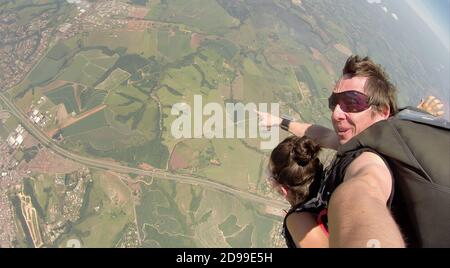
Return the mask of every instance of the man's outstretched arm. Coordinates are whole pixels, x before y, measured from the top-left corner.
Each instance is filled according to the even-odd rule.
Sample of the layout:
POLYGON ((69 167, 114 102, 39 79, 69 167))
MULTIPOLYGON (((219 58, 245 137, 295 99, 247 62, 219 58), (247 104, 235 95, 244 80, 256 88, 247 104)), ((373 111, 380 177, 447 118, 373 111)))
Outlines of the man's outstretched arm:
POLYGON ((329 206, 329 215, 330 247, 370 247, 374 246, 387 247, 405 247, 401 233, 386 204, 390 195, 392 187, 392 177, 387 167, 383 161, 377 154, 366 152, 353 161, 347 169, 344 181, 335 191, 332 195, 329 206))
MULTIPOLYGON (((311 138, 324 147, 335 150, 339 147, 339 140, 337 135, 334 130, 318 125, 293 121, 289 125, 289 132, 299 137, 307 136, 311 138)), ((279 117, 274 116, 268 113, 256 111, 258 115, 259 119, 261 125, 266 127, 269 126, 274 126, 278 127, 281 123, 282 119, 279 117)))

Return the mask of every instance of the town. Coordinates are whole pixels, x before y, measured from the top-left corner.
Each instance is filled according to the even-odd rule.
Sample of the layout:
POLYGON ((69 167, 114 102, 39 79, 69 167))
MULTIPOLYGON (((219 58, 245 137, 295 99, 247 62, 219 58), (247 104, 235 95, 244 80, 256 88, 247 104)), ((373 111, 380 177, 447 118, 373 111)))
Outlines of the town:
POLYGON ((17 85, 23 81, 26 76, 47 51, 48 47, 58 40, 72 37, 84 31, 88 31, 94 29, 105 29, 117 27, 122 27, 127 24, 126 20, 116 19, 110 19, 115 16, 124 17, 128 11, 128 7, 124 2, 116 1, 97 1, 94 3, 87 1, 67 1, 74 3, 76 7, 56 1, 53 5, 51 9, 45 9, 44 12, 34 14, 31 19, 22 23, 18 23, 21 19, 20 9, 0 13, 0 57, 0 92, 17 85), (74 7, 76 15, 64 22, 60 22, 59 26, 53 21, 67 16, 66 13, 71 14, 74 7))

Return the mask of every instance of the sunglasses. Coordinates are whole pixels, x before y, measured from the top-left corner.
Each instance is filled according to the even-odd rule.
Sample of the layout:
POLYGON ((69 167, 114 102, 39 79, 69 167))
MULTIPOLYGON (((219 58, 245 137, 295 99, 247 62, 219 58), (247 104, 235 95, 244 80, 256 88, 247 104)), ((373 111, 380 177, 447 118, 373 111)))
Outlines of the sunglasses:
POLYGON ((368 96, 358 91, 346 91, 338 93, 332 93, 328 100, 329 108, 332 112, 339 103, 339 105, 341 110, 348 113, 356 113, 361 112, 369 108, 370 106, 368 102, 369 99, 368 96))

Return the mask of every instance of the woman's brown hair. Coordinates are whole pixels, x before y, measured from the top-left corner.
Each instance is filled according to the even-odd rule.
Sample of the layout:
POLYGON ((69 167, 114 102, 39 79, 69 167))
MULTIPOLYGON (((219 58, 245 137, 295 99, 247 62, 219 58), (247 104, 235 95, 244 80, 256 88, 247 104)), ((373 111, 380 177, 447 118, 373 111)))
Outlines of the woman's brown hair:
POLYGON ((322 178, 324 173, 323 166, 318 156, 321 146, 308 137, 302 137, 290 136, 281 142, 272 152, 270 158, 269 170, 274 180, 280 184, 288 187, 294 195, 295 200, 295 204, 304 202, 311 192, 311 184, 316 180, 318 183, 322 178))

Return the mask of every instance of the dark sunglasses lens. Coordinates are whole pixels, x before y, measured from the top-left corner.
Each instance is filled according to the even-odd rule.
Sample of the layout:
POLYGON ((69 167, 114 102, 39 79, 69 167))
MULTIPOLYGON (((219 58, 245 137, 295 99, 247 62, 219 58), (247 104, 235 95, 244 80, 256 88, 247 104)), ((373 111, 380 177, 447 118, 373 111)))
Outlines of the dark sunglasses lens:
POLYGON ((341 109, 345 112, 355 113, 363 111, 369 108, 367 96, 361 93, 354 91, 348 91, 340 93, 334 93, 330 96, 329 101, 329 108, 333 111, 336 105, 339 104, 341 109))
POLYGON ((328 106, 331 111, 333 111, 336 105, 335 94, 332 94, 328 99, 328 106))

